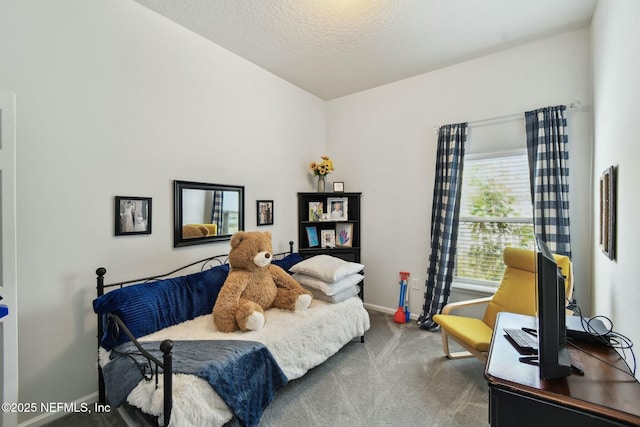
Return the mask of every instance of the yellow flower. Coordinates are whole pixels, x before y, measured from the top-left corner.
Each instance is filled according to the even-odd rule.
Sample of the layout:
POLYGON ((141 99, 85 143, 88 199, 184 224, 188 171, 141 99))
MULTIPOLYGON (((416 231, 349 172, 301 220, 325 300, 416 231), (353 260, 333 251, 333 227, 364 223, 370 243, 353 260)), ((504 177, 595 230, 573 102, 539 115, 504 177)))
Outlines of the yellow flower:
POLYGON ((314 161, 309 164, 309 168, 311 172, 314 176, 325 176, 335 170, 332 160, 328 156, 325 155, 321 156, 322 162, 316 162, 314 161))

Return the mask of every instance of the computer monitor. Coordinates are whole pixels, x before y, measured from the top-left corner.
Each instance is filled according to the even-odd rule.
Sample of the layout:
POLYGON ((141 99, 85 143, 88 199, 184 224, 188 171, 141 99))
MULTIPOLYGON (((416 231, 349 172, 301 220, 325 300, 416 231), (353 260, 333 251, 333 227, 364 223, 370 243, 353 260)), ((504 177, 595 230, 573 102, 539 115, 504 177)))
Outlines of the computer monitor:
POLYGON ((537 293, 538 353, 539 376, 543 379, 560 378, 569 376, 571 372, 571 365, 568 351, 566 347, 566 337, 565 286, 564 279, 552 253, 543 239, 536 235, 537 250, 536 255, 536 289, 537 293))

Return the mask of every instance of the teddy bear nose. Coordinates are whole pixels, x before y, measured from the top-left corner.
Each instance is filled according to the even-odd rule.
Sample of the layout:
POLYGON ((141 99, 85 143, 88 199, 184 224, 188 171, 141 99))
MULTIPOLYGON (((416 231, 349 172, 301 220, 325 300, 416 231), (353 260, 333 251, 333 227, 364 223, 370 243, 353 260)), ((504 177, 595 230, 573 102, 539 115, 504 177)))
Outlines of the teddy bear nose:
POLYGON ((265 258, 268 259, 271 257, 271 254, 267 252, 265 255, 265 258))

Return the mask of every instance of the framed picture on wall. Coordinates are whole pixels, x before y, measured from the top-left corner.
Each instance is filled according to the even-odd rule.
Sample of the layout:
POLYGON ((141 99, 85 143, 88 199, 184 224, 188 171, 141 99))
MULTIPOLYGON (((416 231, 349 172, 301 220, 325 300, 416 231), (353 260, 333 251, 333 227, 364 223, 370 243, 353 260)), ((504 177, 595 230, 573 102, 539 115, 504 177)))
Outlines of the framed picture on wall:
POLYGON ((269 225, 273 225, 274 208, 274 204, 273 200, 257 200, 257 226, 269 225))
POLYGON ((116 236, 126 235, 147 234, 151 234, 151 229, 152 199, 148 197, 120 196, 115 196, 114 232, 116 236))
POLYGON ((616 258, 616 185, 616 168, 613 165, 604 171, 600 178, 599 195, 600 193, 599 216, 600 221, 599 226, 599 244, 601 249, 606 256, 612 260, 616 258))

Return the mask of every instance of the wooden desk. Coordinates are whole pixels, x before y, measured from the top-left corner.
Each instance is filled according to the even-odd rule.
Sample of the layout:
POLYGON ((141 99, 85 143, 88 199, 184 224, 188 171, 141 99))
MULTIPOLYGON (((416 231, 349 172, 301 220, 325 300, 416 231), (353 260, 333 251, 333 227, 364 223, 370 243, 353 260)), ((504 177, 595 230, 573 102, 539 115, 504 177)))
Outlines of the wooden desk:
POLYGON ((580 342, 575 343, 589 354, 568 345, 572 364, 584 370, 584 376, 572 375, 563 379, 541 380, 537 366, 522 363, 518 360, 521 355, 505 336, 504 328, 536 327, 536 318, 510 313, 499 313, 497 318, 485 372, 490 389, 489 410, 489 421, 492 427, 510 426, 529 427, 578 426, 582 427, 619 426, 640 426, 640 384, 632 375, 619 371, 592 356, 596 356, 629 372, 616 351, 607 347, 580 342))

